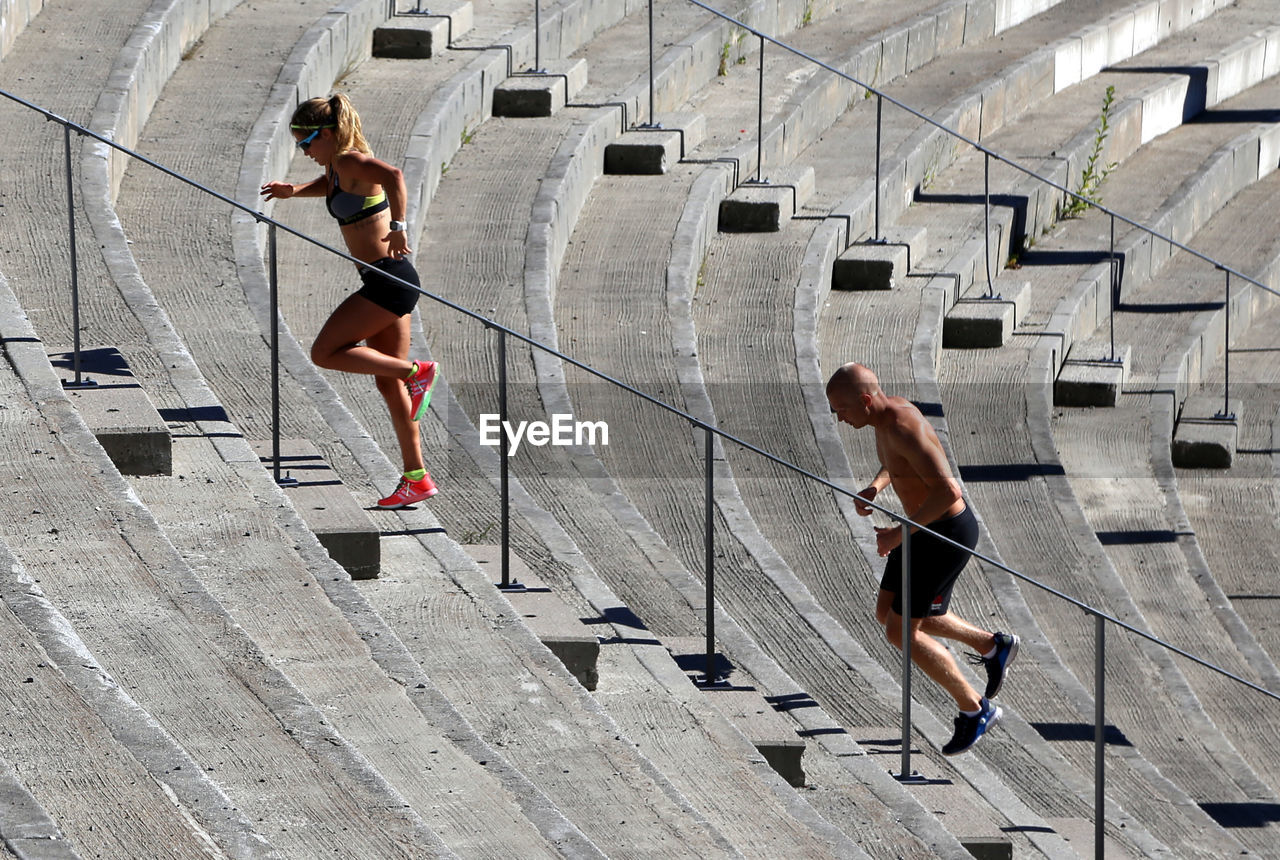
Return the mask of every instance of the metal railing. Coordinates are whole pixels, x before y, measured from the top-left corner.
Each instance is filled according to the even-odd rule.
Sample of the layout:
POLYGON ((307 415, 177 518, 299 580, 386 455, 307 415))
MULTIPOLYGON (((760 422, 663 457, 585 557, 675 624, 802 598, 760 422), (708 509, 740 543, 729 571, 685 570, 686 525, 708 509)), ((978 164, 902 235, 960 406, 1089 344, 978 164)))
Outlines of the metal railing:
MULTIPOLYGON (((703 683, 711 685, 719 681, 715 669, 715 516, 714 445, 716 438, 738 446, 817 485, 865 504, 902 526, 903 604, 910 606, 912 529, 927 533, 1079 609, 1095 618, 1095 853, 1102 858, 1105 817, 1105 631, 1108 623, 1279 702, 1279 695, 963 545, 828 480, 810 472, 562 352, 447 299, 388 274, 381 273, 433 301, 474 320, 497 334, 499 420, 507 422, 508 394, 507 338, 513 338, 677 417, 704 435, 704 581, 706 592, 706 665, 703 683)), ((71 154, 71 133, 96 140, 247 215, 268 228, 268 262, 271 293, 272 456, 274 477, 279 484, 289 482, 280 475, 279 424, 279 326, 277 259, 277 235, 280 230, 364 269, 369 264, 234 200, 109 139, 0 88, 0 95, 63 126, 69 229, 72 241, 71 278, 75 342, 75 383, 79 383, 79 290, 75 250, 74 183, 71 154)), ((882 104, 885 100, 983 152, 988 164, 994 158, 1074 198, 1079 195, 985 148, 885 94, 697 0, 688 1, 759 36, 762 45, 768 41, 870 91, 877 95, 876 229, 879 233, 880 120, 882 104)), ((900 780, 910 781, 917 777, 911 767, 911 625, 904 623, 902 642, 902 743, 900 780)), ((500 587, 512 587, 509 568, 510 538, 509 460, 507 446, 500 444, 499 481, 502 564, 500 587)), ((1278 292, 1197 251, 1106 208, 1093 203, 1112 220, 1112 256, 1114 260, 1114 224, 1118 220, 1145 231, 1227 273, 1228 326, 1230 281, 1232 275, 1280 296, 1278 292)), ((759 130, 763 134, 763 56, 760 77, 759 130)))

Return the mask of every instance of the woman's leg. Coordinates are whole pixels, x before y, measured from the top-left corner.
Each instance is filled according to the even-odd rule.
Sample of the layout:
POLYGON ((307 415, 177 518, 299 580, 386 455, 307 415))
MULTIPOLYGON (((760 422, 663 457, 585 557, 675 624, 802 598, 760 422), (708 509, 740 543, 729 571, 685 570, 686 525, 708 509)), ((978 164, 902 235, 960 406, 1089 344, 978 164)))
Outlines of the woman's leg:
MULTIPOLYGON (((402 455, 403 467, 406 472, 425 468, 422 454, 419 424, 413 421, 410 396, 402 379, 382 376, 376 376, 376 385, 387 405, 402 455)), ((410 314, 397 318, 395 323, 367 339, 368 346, 376 351, 403 360, 407 363, 410 344, 410 314)))
POLYGON ((411 419, 410 397, 403 381, 414 365, 408 359, 410 343, 410 315, 398 316, 359 295, 351 295, 335 310, 323 327, 312 346, 311 357, 318 366, 343 372, 375 375, 378 389, 387 405, 401 451, 404 471, 424 468, 418 427, 411 419))
POLYGON ((325 323, 312 346, 311 357, 314 363, 323 368, 345 372, 387 377, 403 380, 413 367, 407 358, 408 344, 408 316, 401 317, 358 294, 353 294, 341 303, 325 323), (388 329, 396 326, 403 321, 404 354, 388 352, 361 343, 366 342, 388 329))

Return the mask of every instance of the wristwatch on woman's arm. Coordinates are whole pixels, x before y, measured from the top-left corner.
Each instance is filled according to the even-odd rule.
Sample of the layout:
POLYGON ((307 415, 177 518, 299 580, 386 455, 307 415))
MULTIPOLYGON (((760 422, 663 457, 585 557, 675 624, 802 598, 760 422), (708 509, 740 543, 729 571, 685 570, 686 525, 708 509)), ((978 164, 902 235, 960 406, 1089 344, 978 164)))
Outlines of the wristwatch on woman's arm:
POLYGON ((407 228, 406 222, 402 221, 392 220, 388 229, 392 232, 405 232, 407 228))

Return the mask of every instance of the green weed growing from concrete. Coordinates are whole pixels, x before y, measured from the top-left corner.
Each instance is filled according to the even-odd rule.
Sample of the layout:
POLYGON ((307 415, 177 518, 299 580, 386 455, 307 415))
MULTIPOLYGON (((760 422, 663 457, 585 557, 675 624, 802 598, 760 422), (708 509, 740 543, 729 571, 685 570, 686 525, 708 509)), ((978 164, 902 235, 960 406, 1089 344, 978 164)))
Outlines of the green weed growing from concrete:
POLYGON ((1061 216, 1067 218, 1076 216, 1101 203, 1100 189, 1110 172, 1118 166, 1118 162, 1101 163, 1105 142, 1110 132, 1110 120, 1115 98, 1115 85, 1109 85, 1106 90, 1095 133, 1093 148, 1082 172, 1080 182, 1075 194, 1062 209, 1061 216))

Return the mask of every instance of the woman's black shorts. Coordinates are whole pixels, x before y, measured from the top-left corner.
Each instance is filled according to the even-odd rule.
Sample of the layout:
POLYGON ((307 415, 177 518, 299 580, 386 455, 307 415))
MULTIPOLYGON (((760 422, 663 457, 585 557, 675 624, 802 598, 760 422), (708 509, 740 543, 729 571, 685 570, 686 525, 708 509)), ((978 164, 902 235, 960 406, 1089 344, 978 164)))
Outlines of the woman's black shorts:
POLYGON ((363 285, 357 293, 377 305, 399 316, 411 313, 418 301, 420 293, 385 276, 384 272, 415 285, 421 284, 418 275, 412 264, 406 260, 386 257, 369 264, 376 268, 361 268, 360 273, 363 285))
MULTIPOLYGON (((970 554, 925 532, 913 532, 911 536, 911 618, 918 618, 933 615, 942 615, 947 612, 953 587, 960 573, 969 559, 970 554)), ((962 512, 929 525, 929 529, 971 549, 976 546, 979 535, 976 519, 967 506, 962 512)), ((880 588, 894 593, 892 610, 902 616, 901 583, 901 546, 889 552, 880 588)))

